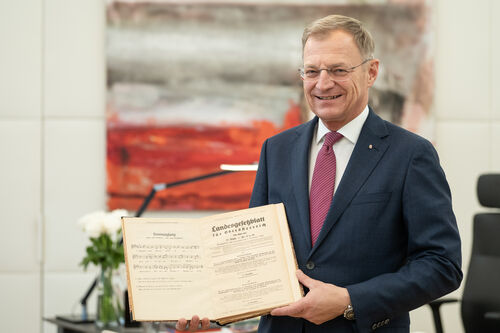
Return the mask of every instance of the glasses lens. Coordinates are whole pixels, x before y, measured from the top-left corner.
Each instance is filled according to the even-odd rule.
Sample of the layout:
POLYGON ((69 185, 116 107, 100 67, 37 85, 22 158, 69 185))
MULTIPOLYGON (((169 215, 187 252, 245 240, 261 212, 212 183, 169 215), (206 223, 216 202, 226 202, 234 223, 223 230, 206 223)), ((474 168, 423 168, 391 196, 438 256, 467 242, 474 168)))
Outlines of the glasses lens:
POLYGON ((361 66, 371 60, 373 58, 368 58, 363 61, 358 65, 348 68, 335 67, 331 68, 309 69, 300 68, 299 73, 301 77, 304 81, 313 82, 319 80, 322 71, 326 71, 330 79, 334 81, 341 82, 349 80, 352 72, 357 68, 361 66))
POLYGON ((309 69, 305 70, 301 68, 298 71, 300 76, 304 81, 311 82, 315 82, 319 80, 322 71, 326 71, 329 78, 331 80, 339 82, 347 81, 350 77, 350 73, 348 70, 340 68, 330 69, 309 69))

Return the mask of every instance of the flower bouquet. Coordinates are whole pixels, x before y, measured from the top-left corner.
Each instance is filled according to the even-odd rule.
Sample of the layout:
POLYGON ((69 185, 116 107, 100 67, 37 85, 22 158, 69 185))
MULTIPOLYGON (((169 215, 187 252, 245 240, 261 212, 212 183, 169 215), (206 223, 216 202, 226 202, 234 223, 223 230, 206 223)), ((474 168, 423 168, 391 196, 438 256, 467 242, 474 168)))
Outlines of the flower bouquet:
POLYGON ((89 237, 91 243, 86 249, 86 255, 80 263, 86 271, 89 264, 91 263, 100 268, 100 273, 97 286, 98 294, 98 300, 96 316, 96 324, 100 327, 104 327, 117 326, 123 324, 123 320, 124 314, 122 294, 114 284, 113 279, 120 266, 124 261, 124 254, 121 239, 121 218, 129 213, 125 210, 120 209, 110 212, 98 211, 86 215, 79 219, 78 223, 89 237))

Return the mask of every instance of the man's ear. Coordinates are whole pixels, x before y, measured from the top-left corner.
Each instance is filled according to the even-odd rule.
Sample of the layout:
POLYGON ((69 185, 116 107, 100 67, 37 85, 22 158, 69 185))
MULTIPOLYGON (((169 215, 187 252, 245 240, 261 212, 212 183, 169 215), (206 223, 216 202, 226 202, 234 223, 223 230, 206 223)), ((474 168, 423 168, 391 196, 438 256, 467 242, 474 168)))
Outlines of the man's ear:
POLYGON ((378 75, 380 61, 378 59, 374 59, 370 61, 370 62, 368 70, 368 87, 372 87, 378 75))

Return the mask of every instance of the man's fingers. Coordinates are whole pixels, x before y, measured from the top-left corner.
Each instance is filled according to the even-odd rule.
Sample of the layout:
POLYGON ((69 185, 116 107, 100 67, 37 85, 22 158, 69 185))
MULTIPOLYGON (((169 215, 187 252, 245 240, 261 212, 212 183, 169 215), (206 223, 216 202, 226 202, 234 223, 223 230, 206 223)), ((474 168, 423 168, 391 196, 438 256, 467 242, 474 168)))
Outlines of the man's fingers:
POLYGON ((199 325, 200 321, 199 317, 196 315, 194 315, 191 320, 189 324, 189 331, 195 331, 199 329, 199 325))
POLYGON ((201 327, 202 330, 208 329, 210 325, 210 320, 206 317, 202 319, 201 324, 202 322, 201 327))
POLYGON ((186 329, 187 324, 187 320, 184 318, 182 318, 178 320, 176 324, 176 330, 182 331, 186 329))
POLYGON ((302 300, 298 301, 286 306, 278 308, 272 310, 270 314, 274 316, 286 316, 297 317, 301 317, 304 307, 302 300))
POLYGON ((200 324, 201 322, 201 329, 208 329, 210 325, 210 321, 207 317, 203 318, 200 322, 199 316, 195 315, 190 319, 192 320, 188 321, 184 318, 179 319, 176 324, 176 330, 181 331, 183 331, 188 330, 192 332, 196 331, 200 329, 200 324))
POLYGON ((296 275, 300 283, 309 289, 310 289, 314 288, 318 281, 318 280, 313 279, 308 276, 301 271, 302 270, 297 270, 296 273, 296 275))

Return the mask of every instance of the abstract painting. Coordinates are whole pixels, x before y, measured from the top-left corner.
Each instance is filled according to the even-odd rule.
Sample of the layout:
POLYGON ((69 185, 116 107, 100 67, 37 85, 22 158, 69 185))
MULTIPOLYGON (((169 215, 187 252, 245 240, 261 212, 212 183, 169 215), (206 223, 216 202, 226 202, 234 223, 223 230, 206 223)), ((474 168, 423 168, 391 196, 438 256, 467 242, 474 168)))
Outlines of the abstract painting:
MULTIPOLYGON (((111 1, 107 2, 107 181, 108 207, 137 210, 155 184, 174 182, 219 171, 220 164, 245 164, 258 162, 261 146, 266 138, 310 119, 311 114, 305 105, 297 69, 301 64, 301 34, 305 25, 315 19, 330 14, 343 14, 361 19, 373 33, 377 45, 376 55, 381 61, 380 76, 372 90, 370 104, 385 118, 424 135, 431 122, 430 109, 433 94, 432 35, 430 28, 430 9, 423 1, 397 2, 364 1, 351 4, 313 4, 309 2, 284 4, 276 3, 179 1, 111 1)), ((191 210, 233 210, 247 207, 256 172, 240 172, 159 191, 148 209, 191 210)))

